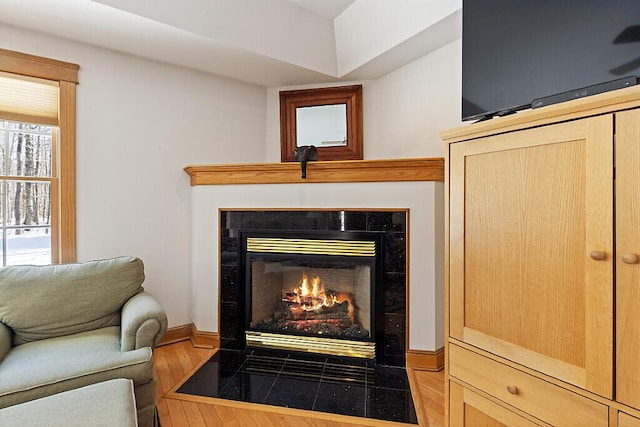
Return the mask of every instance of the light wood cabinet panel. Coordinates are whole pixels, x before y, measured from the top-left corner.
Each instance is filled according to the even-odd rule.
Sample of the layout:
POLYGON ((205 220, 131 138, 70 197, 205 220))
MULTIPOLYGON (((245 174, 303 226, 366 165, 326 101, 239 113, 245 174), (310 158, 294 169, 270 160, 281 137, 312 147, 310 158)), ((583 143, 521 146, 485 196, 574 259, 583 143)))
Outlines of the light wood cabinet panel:
POLYGON ((451 421, 450 425, 458 427, 504 427, 508 426, 521 427, 528 427, 546 425, 541 423, 535 423, 526 419, 498 404, 452 381, 449 386, 451 407, 450 406, 451 421))
POLYGON ((618 427, 640 427, 640 419, 637 418, 625 413, 619 411, 618 416, 618 427))
POLYGON ((615 152, 616 178, 615 182, 616 204, 616 340, 616 396, 618 401, 633 407, 640 409, 640 320, 639 316, 640 298, 640 264, 638 259, 640 255, 640 110, 636 109, 616 114, 616 129, 615 152))
POLYGON ((613 114, 451 144, 449 154, 449 335, 453 337, 508 359, 606 397, 613 395, 613 114))

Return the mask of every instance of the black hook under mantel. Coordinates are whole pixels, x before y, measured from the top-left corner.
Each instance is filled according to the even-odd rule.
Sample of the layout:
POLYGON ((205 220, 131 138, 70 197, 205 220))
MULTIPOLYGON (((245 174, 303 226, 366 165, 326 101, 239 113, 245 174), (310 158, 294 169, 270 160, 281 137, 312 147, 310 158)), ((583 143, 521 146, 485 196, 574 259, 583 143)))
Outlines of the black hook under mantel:
POLYGON ((313 145, 306 146, 301 146, 297 147, 294 151, 294 156, 295 160, 300 162, 301 166, 301 178, 306 180, 306 165, 308 161, 317 161, 318 155, 317 148, 313 145))

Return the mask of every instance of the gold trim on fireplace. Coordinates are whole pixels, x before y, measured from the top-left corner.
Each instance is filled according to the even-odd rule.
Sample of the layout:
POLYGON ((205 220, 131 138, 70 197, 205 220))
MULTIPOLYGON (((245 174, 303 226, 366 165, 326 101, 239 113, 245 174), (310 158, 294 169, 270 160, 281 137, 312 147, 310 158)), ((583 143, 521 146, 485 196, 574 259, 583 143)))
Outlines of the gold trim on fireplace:
POLYGON ((370 257, 375 255, 376 251, 375 246, 375 241, 334 240, 306 239, 268 238, 252 238, 248 237, 246 241, 247 248, 247 252, 289 253, 300 254, 329 255, 370 257))
POLYGON ((325 354, 373 359, 375 358, 375 343, 371 342, 354 341, 328 338, 324 337, 315 337, 284 335, 271 333, 251 331, 245 331, 247 344, 257 347, 262 347, 325 354))

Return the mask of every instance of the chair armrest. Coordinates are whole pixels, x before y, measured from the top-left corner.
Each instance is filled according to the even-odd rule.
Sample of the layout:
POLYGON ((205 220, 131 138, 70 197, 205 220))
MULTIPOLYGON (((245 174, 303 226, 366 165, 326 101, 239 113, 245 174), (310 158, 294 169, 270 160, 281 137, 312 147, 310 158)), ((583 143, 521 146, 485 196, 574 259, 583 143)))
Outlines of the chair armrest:
POLYGON ((10 328, 5 324, 0 322, 0 362, 4 358, 11 348, 12 346, 12 332, 10 328))
POLYGON ((144 347, 149 347, 153 348, 163 336, 167 328, 167 317, 164 310, 153 296, 146 292, 142 292, 137 294, 127 301, 122 309, 121 318, 121 351, 128 351, 138 349, 144 347))

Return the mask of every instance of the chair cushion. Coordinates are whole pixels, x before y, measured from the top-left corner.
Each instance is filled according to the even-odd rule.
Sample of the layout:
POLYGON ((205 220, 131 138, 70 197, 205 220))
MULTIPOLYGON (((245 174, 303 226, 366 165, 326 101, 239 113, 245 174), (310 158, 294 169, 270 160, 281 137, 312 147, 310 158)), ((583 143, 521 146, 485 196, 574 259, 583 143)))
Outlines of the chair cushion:
POLYGON ((147 346, 133 351, 121 352, 119 341, 120 332, 119 327, 115 326, 73 335, 28 343, 12 348, 0 365, 0 408, 9 406, 91 384, 117 378, 131 378, 135 385, 148 383, 153 380, 152 350, 147 346))
POLYGON ((104 426, 133 427, 137 426, 136 410, 132 382, 126 379, 114 379, 61 393, 6 408, 0 410, 0 425, 11 426, 76 426, 80 427, 89 426, 104 426))
POLYGON ((33 341, 62 336, 120 324, 120 311, 125 302, 134 295, 141 291, 144 278, 144 268, 141 260, 134 257, 120 257, 111 259, 92 261, 83 263, 39 266, 10 266, 0 269, 0 321, 10 327, 14 332, 13 344, 18 345, 33 341))

